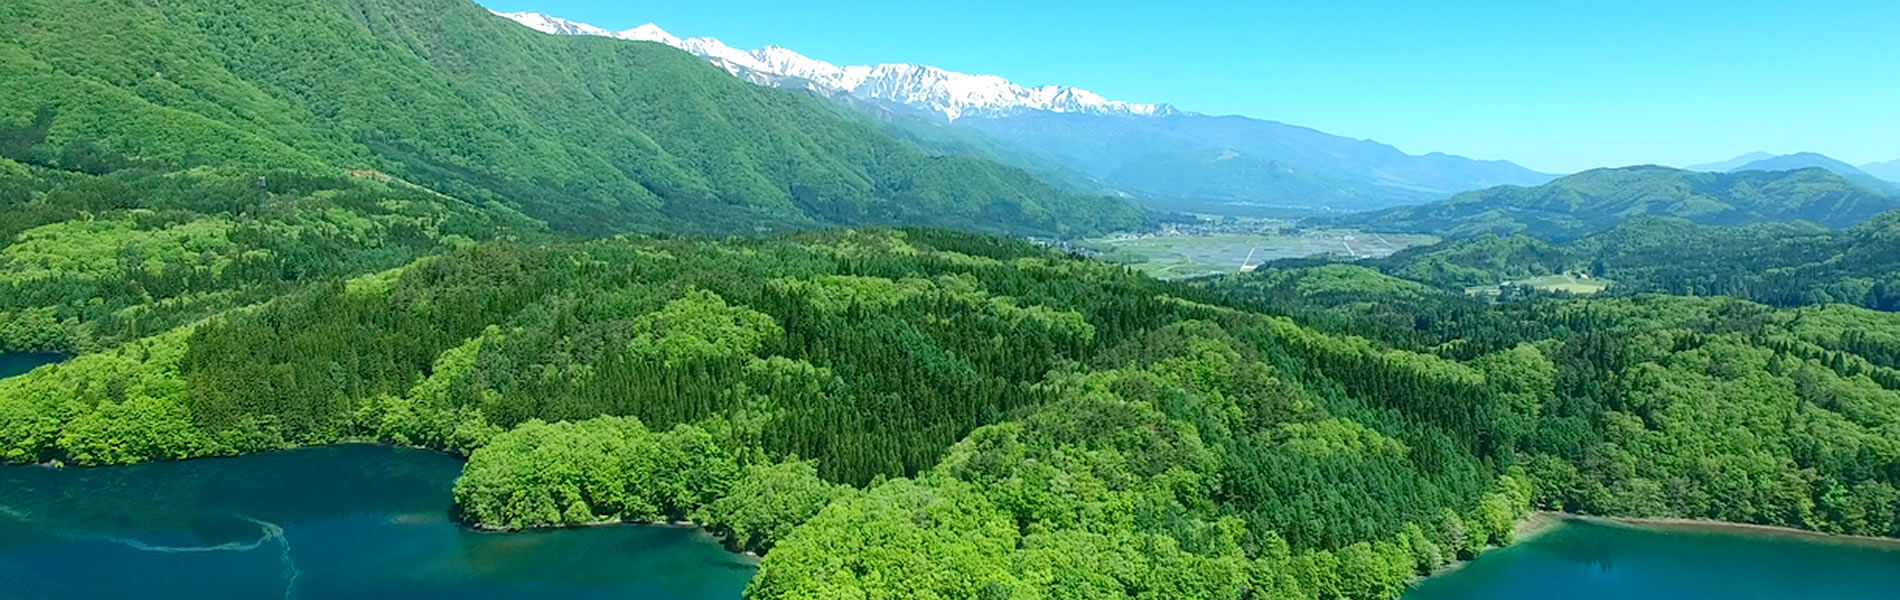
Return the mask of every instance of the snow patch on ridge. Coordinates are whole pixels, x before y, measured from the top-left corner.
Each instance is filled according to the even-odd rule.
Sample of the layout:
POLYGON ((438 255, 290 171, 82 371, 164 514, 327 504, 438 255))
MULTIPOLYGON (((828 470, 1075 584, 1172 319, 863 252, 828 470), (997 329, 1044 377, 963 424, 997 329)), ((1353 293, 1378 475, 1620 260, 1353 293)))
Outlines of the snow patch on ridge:
POLYGON ((1179 114, 1177 110, 1167 104, 1141 104, 1110 100, 1087 90, 1055 85, 1028 88, 994 75, 968 74, 915 64, 883 64, 872 66, 840 66, 803 55, 783 47, 771 46, 749 51, 739 50, 711 37, 678 38, 652 23, 616 33, 590 25, 531 12, 495 13, 541 32, 562 35, 592 35, 661 43, 687 51, 755 84, 811 89, 903 104, 942 114, 952 120, 975 115, 999 115, 1028 109, 1052 112, 1148 116, 1179 114))

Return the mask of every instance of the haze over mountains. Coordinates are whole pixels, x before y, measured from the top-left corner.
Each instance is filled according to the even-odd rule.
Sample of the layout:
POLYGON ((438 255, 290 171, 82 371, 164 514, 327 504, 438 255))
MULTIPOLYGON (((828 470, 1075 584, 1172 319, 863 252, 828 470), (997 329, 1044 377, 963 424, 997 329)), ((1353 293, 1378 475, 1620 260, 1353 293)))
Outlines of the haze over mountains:
POLYGON ((802 94, 748 85, 684 53, 651 44, 537 34, 463 0, 367 0, 341 5, 315 3, 294 21, 278 17, 271 6, 248 3, 214 11, 202 3, 126 6, 73 5, 102 15, 80 20, 33 2, 9 11, 8 28, 22 35, 0 36, 0 156, 41 168, 84 170, 106 158, 126 157, 167 171, 201 166, 327 173, 373 171, 418 184, 469 204, 503 206, 568 232, 593 235, 633 232, 744 234, 852 224, 929 224, 1030 235, 1069 236, 1140 226, 1145 216, 1126 201, 1059 190, 1022 171, 977 159, 939 156, 882 134, 876 122, 802 94), (70 41, 111 37, 118 43, 75 46, 70 41))
POLYGON ((1776 155, 1765 152, 1756 151, 1743 154, 1727 160, 1686 166, 1685 170, 1709 172, 1726 172, 1737 170, 1745 165, 1758 161, 1774 158, 1776 155))
POLYGON ((1713 167, 1734 164, 1727 169, 1697 168, 1690 169, 1714 172, 1768 171, 1786 171, 1813 168, 1821 168, 1837 174, 1859 185, 1891 193, 1900 192, 1900 186, 1889 180, 1880 178, 1850 164, 1818 153, 1801 152, 1787 155, 1768 155, 1761 153, 1746 154, 1724 162, 1702 167, 1713 167))
POLYGON ((551 34, 603 36, 656 42, 683 49, 756 84, 816 91, 889 121, 918 120, 976 133, 1007 148, 1000 159, 1040 173, 1055 165, 1158 208, 1224 213, 1287 213, 1359 210, 1431 201, 1459 192, 1505 184, 1535 185, 1553 178, 1506 161, 1484 161, 1443 154, 1410 155, 1385 144, 1336 136, 1297 126, 1236 116, 1211 116, 1182 111, 1168 105, 1115 101, 1083 89, 1056 85, 1026 87, 995 76, 963 74, 923 65, 839 66, 774 46, 744 52, 707 37, 681 38, 651 24, 619 32, 535 13, 497 13, 537 30, 551 34))
POLYGON ((1863 171, 1890 182, 1900 183, 1900 159, 1865 164, 1858 167, 1863 171))
POLYGON ((1643 216, 1679 217, 1699 224, 1733 226, 1801 220, 1837 229, 1857 225, 1884 211, 1900 208, 1900 199, 1882 189, 1865 186, 1819 166, 1794 170, 1745 169, 1727 173, 1710 173, 1653 166, 1589 170, 1536 187, 1507 186, 1465 193, 1445 201, 1334 218, 1327 222, 1377 231, 1430 233, 1451 238, 1467 238, 1490 234, 1523 234, 1550 241, 1567 241, 1604 231, 1643 216))

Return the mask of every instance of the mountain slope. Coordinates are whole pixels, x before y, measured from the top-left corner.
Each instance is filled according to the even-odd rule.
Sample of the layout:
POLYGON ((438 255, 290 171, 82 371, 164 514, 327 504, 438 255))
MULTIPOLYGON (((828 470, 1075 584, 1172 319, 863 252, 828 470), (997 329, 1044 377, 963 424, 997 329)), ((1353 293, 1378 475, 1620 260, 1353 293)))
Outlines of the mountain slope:
POLYGON ((461 0, 268 0, 231 6, 203 0, 148 4, 110 0, 11 2, 0 50, 0 74, 10 83, 0 94, 0 122, 14 138, 40 135, 52 156, 88 144, 175 166, 210 164, 328 171, 373 168, 472 202, 500 201, 567 231, 596 234, 630 231, 728 233, 862 223, 922 223, 1040 235, 1068 235, 1136 225, 1143 217, 1126 203, 1057 191, 1022 172, 974 159, 936 157, 878 133, 876 124, 832 110, 808 95, 749 86, 686 54, 657 44, 539 34, 461 0), (75 44, 110 36, 117 44, 75 44))
POLYGON ((1819 167, 1795 171, 1748 171, 1733 173, 1703 173, 1653 166, 1590 170, 1537 187, 1506 186, 1462 194, 1442 202, 1326 219, 1322 222, 1379 231, 1430 233, 1451 238, 1520 233, 1551 241, 1565 241, 1603 231, 1640 216, 1673 216, 1704 224, 1729 225, 1801 220, 1837 228, 1858 224, 1883 211, 1900 206, 1896 197, 1857 185, 1819 167))
POLYGON ((1866 164, 1859 167, 1862 171, 1892 183, 1900 183, 1900 159, 1866 164))
POLYGON ((1822 168, 1839 175, 1859 185, 1892 193, 1900 193, 1900 186, 1872 175, 1844 162, 1816 153, 1798 153, 1778 156, 1752 161, 1732 169, 1733 172, 1750 171, 1787 171, 1811 168, 1822 168))
POLYGON ((1176 112, 1171 106, 1156 104, 1141 104, 1109 100, 1087 90, 1055 85, 1024 87, 993 75, 959 73, 927 65, 895 64, 840 66, 805 56, 785 47, 771 46, 749 51, 735 49, 712 37, 678 38, 652 23, 616 33, 599 27, 532 12, 495 13, 547 34, 587 35, 656 42, 679 48, 716 64, 737 76, 762 85, 798 88, 895 103, 928 110, 950 120, 971 116, 1008 113, 1021 110, 1126 115, 1162 115, 1176 112))
POLYGON ((1710 172, 1729 172, 1749 163, 1775 157, 1775 155, 1760 151, 1747 153, 1722 161, 1685 166, 1684 170, 1710 172))
MULTIPOLYGON (((1312 209, 1359 210, 1430 201, 1462 191, 1504 184, 1539 184, 1552 178, 1505 161, 1479 161, 1442 154, 1415 156, 1376 142, 1344 138, 1302 127, 1236 116, 1176 115, 1149 118, 1029 112, 997 117, 957 120, 953 126, 977 131, 1007 144, 1025 148, 1080 171, 1102 177, 1124 168, 1140 168, 1155 154, 1198 153, 1212 155, 1232 151, 1264 161, 1273 161, 1336 182, 1340 193, 1320 195, 1259 194, 1256 190, 1271 186, 1259 180, 1242 176, 1198 184, 1218 197, 1243 198, 1252 203, 1305 206, 1312 209)), ((1123 177, 1116 184, 1133 193, 1184 196, 1168 178, 1138 179, 1123 177)))
POLYGON ((313 175, 291 171, 201 167, 173 173, 135 167, 99 174, 35 167, 0 157, 0 352, 86 353, 144 337, 300 289, 403 266, 421 258, 490 239, 542 240, 550 237, 541 224, 496 202, 477 206, 373 173, 313 175))
POLYGON ((1727 295, 1779 306, 1846 304, 1886 311, 1900 311, 1900 211, 1889 211, 1857 226, 1839 230, 1827 230, 1803 224, 1770 223, 1741 227, 1702 226, 1675 221, 1639 222, 1574 243, 1573 252, 1601 269, 1622 291, 1698 295, 1727 295))
POLYGON ((995 76, 962 74, 923 65, 897 64, 841 67, 774 46, 746 52, 710 38, 678 38, 651 24, 619 32, 534 13, 498 13, 542 32, 569 35, 587 35, 654 41, 684 49, 759 85, 816 91, 874 115, 908 114, 929 115, 928 121, 982 134, 1008 149, 1003 160, 1042 174, 1052 165, 1102 180, 1118 170, 1144 171, 1153 155, 1184 153, 1214 155, 1231 151, 1282 164, 1324 180, 1333 193, 1278 193, 1278 176, 1251 177, 1231 172, 1214 180, 1192 180, 1194 186, 1177 185, 1187 180, 1158 173, 1156 178, 1118 177, 1114 187, 1154 207, 1175 210, 1251 212, 1261 206, 1298 207, 1303 210, 1358 210, 1429 201, 1463 191, 1504 184, 1539 184, 1553 178, 1505 161, 1483 161, 1436 153, 1414 156, 1375 142, 1348 139, 1304 128, 1235 116, 1216 117, 1183 112, 1164 104, 1136 104, 1106 99, 1086 90, 1054 85, 1024 87, 995 76))
POLYGON ((1104 182, 1119 189, 1144 190, 1151 203, 1167 206, 1171 209, 1214 214, 1243 214, 1254 212, 1268 216, 1308 208, 1296 202, 1282 199, 1331 198, 1341 202, 1373 204, 1380 200, 1376 194, 1355 185, 1277 161, 1260 159, 1230 150, 1197 149, 1177 152, 1153 154, 1130 161, 1105 175, 1104 182))
POLYGON ((1778 306, 1846 304, 1887 311, 1900 311, 1900 211, 1895 209, 1849 229, 1833 230, 1802 222, 1757 224, 1738 227, 1701 225, 1676 217, 1641 217, 1610 230, 1565 244, 1553 244, 1525 236, 1484 236, 1407 250, 1366 264, 1391 275, 1455 290, 1562 273, 1584 273, 1613 282, 1608 291, 1617 294, 1660 293, 1700 296, 1727 295, 1778 306))

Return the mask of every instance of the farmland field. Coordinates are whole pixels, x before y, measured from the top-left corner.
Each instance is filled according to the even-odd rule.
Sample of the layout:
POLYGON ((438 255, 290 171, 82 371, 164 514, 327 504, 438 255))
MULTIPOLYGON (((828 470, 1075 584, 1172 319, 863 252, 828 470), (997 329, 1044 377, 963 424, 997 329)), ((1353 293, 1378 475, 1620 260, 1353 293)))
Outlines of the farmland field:
POLYGON ((1281 231, 1196 233, 1175 232, 1137 235, 1124 235, 1088 240, 1081 246, 1100 253, 1101 259, 1127 264, 1158 278, 1174 279, 1241 271, 1243 264, 1256 266, 1266 261, 1329 254, 1357 259, 1383 257, 1408 247, 1436 243, 1438 238, 1421 235, 1376 234, 1347 230, 1289 230, 1281 231))
POLYGON ((1498 295, 1503 286, 1512 285, 1526 286, 1545 291, 1559 291, 1579 295, 1591 295, 1602 292, 1615 282, 1610 280, 1571 274, 1561 274, 1528 278, 1495 285, 1476 286, 1465 289, 1467 294, 1478 295, 1498 295))

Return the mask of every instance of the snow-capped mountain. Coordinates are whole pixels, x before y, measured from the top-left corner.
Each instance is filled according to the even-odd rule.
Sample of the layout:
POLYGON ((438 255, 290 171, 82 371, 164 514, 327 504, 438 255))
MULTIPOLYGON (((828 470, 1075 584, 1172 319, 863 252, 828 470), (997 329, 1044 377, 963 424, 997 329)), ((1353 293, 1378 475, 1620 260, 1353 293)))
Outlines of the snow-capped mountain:
POLYGON ((749 51, 733 48, 712 37, 679 38, 652 24, 618 32, 533 12, 495 13, 547 34, 594 35, 662 43, 696 55, 756 84, 809 89, 907 105, 942 114, 951 120, 974 115, 1002 115, 1026 110, 1107 115, 1158 116, 1179 113, 1167 104, 1141 104, 1110 100, 1087 90, 1055 85, 1024 87, 997 76, 965 74, 924 65, 886 64, 871 66, 838 66, 776 45, 749 51))
MULTIPOLYGON (((597 35, 617 37, 621 36, 601 28, 590 25, 547 16, 538 13, 526 12, 505 13, 494 11, 490 11, 498 15, 508 18, 536 30, 546 33, 572 35, 597 35)), ((631 33, 637 30, 630 30, 622 33, 631 33)))
POLYGON ((1415 156, 1377 142, 1344 137, 1302 127, 1234 115, 1212 116, 1179 111, 1167 104, 1138 104, 1110 100, 1086 90, 1054 85, 1027 88, 997 76, 960 73, 925 65, 901 64, 841 66, 774 45, 746 52, 709 37, 679 38, 652 24, 618 32, 538 13, 495 13, 549 34, 592 35, 662 43, 695 54, 754 85, 813 90, 883 120, 893 130, 944 154, 976 156, 1009 163, 1083 192, 1124 194, 1158 209, 1245 215, 1280 215, 1316 211, 1363 210, 1442 199, 1456 193, 1503 184, 1538 185, 1555 178, 1506 161, 1481 161, 1437 153, 1415 156))

